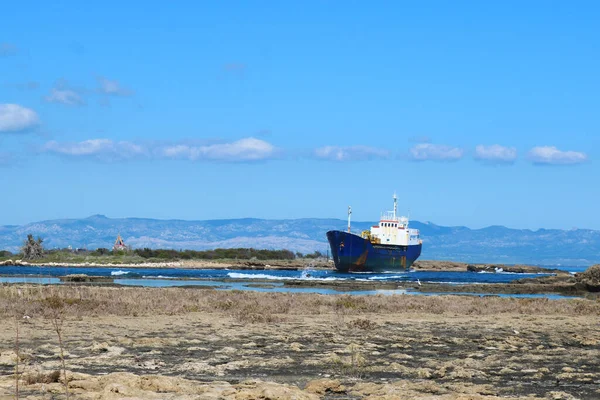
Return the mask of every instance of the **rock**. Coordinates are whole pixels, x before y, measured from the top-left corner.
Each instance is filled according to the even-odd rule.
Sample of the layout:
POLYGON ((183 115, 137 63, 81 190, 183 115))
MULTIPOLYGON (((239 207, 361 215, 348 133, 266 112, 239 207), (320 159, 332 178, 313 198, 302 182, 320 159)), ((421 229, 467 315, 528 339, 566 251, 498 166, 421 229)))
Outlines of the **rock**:
POLYGON ((302 351, 303 346, 304 347, 302 344, 296 342, 294 342, 290 344, 290 349, 297 352, 302 351))
POLYGON ((423 379, 427 379, 431 378, 432 374, 432 370, 428 368, 419 368, 416 370, 416 374, 418 378, 423 379))
POLYGON ((577 398, 567 393, 558 391, 554 391, 549 393, 547 398, 553 400, 577 400, 577 398))
POLYGON ((255 381, 246 381, 235 386, 238 391, 234 398, 237 400, 253 400, 257 399, 272 400, 284 400, 288 399, 301 400, 316 400, 320 397, 314 394, 305 392, 294 386, 269 382, 255 381))
MULTIPOLYGON (((79 373, 68 372, 70 392, 73 398, 82 399, 107 400, 125 399, 158 399, 165 400, 170 399, 184 400, 202 398, 200 399, 273 400, 295 399, 300 400, 318 400, 319 396, 303 391, 296 386, 256 380, 246 381, 236 385, 218 381, 206 383, 175 377, 156 375, 145 375, 141 376, 131 373, 124 372, 112 373, 102 376, 95 376, 79 373)), ((64 389, 61 383, 54 383, 36 388, 47 393, 58 394, 63 393, 64 389)))
POLYGON ((600 263, 589 268, 584 272, 576 274, 576 278, 578 286, 583 286, 585 290, 592 292, 600 292, 600 263))
POLYGON ((328 379, 319 379, 308 382, 305 388, 305 391, 316 394, 322 395, 328 393, 334 393, 341 394, 346 393, 346 388, 338 380, 328 379))

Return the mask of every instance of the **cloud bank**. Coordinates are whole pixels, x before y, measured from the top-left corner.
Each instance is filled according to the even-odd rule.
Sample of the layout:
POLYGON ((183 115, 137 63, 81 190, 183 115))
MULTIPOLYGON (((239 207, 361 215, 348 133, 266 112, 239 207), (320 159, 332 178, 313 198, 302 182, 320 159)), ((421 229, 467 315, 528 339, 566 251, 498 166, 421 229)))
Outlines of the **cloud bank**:
POLYGON ((56 141, 47 142, 43 147, 43 151, 71 157, 86 157, 93 158, 105 161, 113 161, 126 160, 146 155, 147 151, 144 147, 128 141, 122 141, 116 142, 109 139, 92 139, 79 142, 65 142, 61 143, 56 141))
POLYGON ((58 103, 71 106, 77 106, 84 105, 85 101, 80 94, 76 91, 71 89, 63 88, 53 88, 48 96, 44 97, 46 101, 52 103, 58 103))
POLYGON ((128 141, 122 141, 116 142, 110 139, 93 139, 80 142, 63 142, 51 141, 45 144, 42 150, 49 153, 77 158, 90 158, 105 161, 119 161, 137 158, 158 159, 181 159, 195 161, 240 162, 260 161, 275 158, 277 154, 277 148, 268 142, 250 137, 231 142, 207 145, 171 144, 166 145, 148 144, 140 144, 128 141))
POLYGON ((494 163, 498 164, 505 163, 513 163, 517 158, 517 152, 516 148, 512 147, 505 147, 497 144, 495 145, 486 146, 484 145, 480 145, 476 146, 474 159, 488 163, 494 163))
POLYGON ((528 157, 534 164, 543 165, 573 165, 580 164, 587 161, 588 157, 585 153, 573 151, 562 151, 553 146, 538 146, 530 150, 528 157))
POLYGON ((427 143, 421 143, 414 146, 410 149, 410 156, 412 160, 417 161, 447 161, 447 162, 460 160, 464 154, 464 150, 460 148, 446 145, 427 143))
POLYGON ((35 127, 39 122, 39 118, 36 112, 28 108, 15 104, 0 104, 0 132, 21 132, 35 127))
POLYGON ((382 149, 365 146, 350 146, 346 147, 334 146, 324 146, 314 150, 314 157, 318 159, 334 161, 357 161, 377 159, 388 158, 389 156, 389 151, 382 149))
POLYGON ((258 161, 273 158, 276 154, 276 148, 271 144, 265 141, 251 137, 229 143, 225 143, 197 146, 182 144, 163 147, 158 149, 158 154, 165 158, 173 158, 188 159, 193 161, 200 160, 234 162, 258 161))

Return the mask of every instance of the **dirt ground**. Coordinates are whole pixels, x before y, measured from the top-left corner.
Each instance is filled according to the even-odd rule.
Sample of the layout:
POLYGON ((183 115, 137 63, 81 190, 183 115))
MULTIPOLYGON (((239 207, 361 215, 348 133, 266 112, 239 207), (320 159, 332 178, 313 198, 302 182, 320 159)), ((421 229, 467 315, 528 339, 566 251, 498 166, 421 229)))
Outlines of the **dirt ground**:
MULTIPOLYGON (((502 301, 509 309, 499 314, 471 314, 470 307, 434 310, 426 306, 431 299, 413 299, 410 311, 386 312, 354 311, 352 305, 315 313, 295 310, 273 318, 246 320, 228 310, 204 310, 164 315, 107 315, 99 308, 97 316, 63 315, 62 332, 70 398, 101 399, 133 398, 146 399, 391 399, 600 399, 600 320, 596 311, 575 315, 571 301, 588 306, 591 300, 555 300, 570 307, 543 314, 523 312, 523 304, 514 299, 478 299, 483 304, 502 301), (423 302, 423 312, 418 311, 418 302, 423 302)), ((60 346, 50 317, 35 316, 19 319, 20 398, 57 399, 65 397, 64 379, 53 372, 60 370, 60 346)), ((15 398, 15 320, 4 316, 0 328, 0 398, 15 398)), ((471 300, 456 296, 442 296, 453 304, 471 300)), ((289 295, 271 296, 268 301, 291 301, 289 295)), ((231 292, 218 299, 235 298, 239 293, 231 292)), ((402 301, 406 296, 393 296, 392 301, 402 301)), ((350 298, 338 296, 338 305, 350 298)))

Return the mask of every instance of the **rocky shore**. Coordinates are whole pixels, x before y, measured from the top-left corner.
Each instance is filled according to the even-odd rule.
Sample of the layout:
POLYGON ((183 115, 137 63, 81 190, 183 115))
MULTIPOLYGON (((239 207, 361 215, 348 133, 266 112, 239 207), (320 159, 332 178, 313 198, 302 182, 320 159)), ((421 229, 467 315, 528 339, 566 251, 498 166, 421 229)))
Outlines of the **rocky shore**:
MULTIPOLYGON (((396 282, 327 281, 308 282, 300 280, 283 282, 285 286, 302 287, 307 285, 346 291, 373 290, 406 290, 411 292, 430 293, 483 294, 487 295, 500 294, 515 294, 519 295, 536 294, 557 294, 565 296, 575 296, 586 297, 595 299, 600 298, 600 264, 588 268, 585 272, 573 274, 563 271, 556 273, 536 267, 528 267, 516 266, 514 270, 503 272, 524 273, 552 273, 552 275, 533 278, 518 279, 510 283, 488 284, 456 284, 404 281, 396 282)), ((486 271, 477 269, 472 272, 486 271)))
POLYGON ((14 398, 17 359, 21 399, 65 399, 65 382, 60 355, 63 350, 70 398, 83 399, 375 399, 483 400, 599 399, 600 395, 600 326, 600 303, 587 300, 512 299, 492 297, 429 296, 325 296, 313 294, 279 294, 171 289, 33 286, 0 286, 0 353, 0 398, 14 398), (62 346, 56 335, 54 320, 61 322, 62 346), (18 352, 15 343, 17 322, 19 327, 18 352))
MULTIPOLYGON (((137 268, 174 268, 197 269, 226 269, 273 270, 334 269, 333 260, 323 259, 273 260, 264 261, 250 260, 183 260, 163 262, 119 263, 85 262, 81 263, 63 262, 47 262, 41 261, 29 262, 17 259, 0 261, 0 266, 56 266, 72 268, 85 267, 137 268)), ((413 264, 412 269, 416 271, 451 271, 462 272, 466 271, 481 272, 544 273, 569 274, 563 270, 524 265, 486 264, 472 264, 452 261, 428 260, 419 260, 413 264)))
MULTIPOLYGON (((596 298, 600 297, 600 276, 599 267, 590 267, 587 272, 573 275, 562 270, 546 269, 540 267, 520 265, 510 266, 495 264, 472 264, 442 261, 418 261, 414 267, 416 271, 441 271, 501 273, 522 273, 551 274, 551 276, 543 276, 531 279, 519 279, 510 283, 498 284, 455 284, 424 282, 400 281, 389 282, 383 281, 373 281, 365 282, 357 280, 287 280, 282 283, 287 287, 317 287, 342 292, 384 290, 403 290, 414 293, 431 293, 482 294, 488 295, 499 294, 529 295, 534 294, 552 294, 596 298)), ((167 263, 121 264, 71 264, 67 267, 155 268, 240 269, 269 270, 300 270, 324 268, 322 264, 303 263, 296 261, 267 263, 254 261, 245 261, 235 264, 227 262, 179 261, 167 263)), ((109 277, 92 277, 78 274, 61 278, 63 281, 78 284, 97 284, 112 285, 113 279, 109 277)), ((256 279, 252 282, 254 286, 268 287, 273 281, 256 279)), ((35 265, 20 261, 10 261, 4 265, 20 265, 24 266, 35 265)), ((246 281, 226 278, 219 280, 227 282, 246 281)), ((45 264, 41 266, 66 266, 61 264, 45 264)))
POLYGON ((463 272, 465 271, 476 272, 499 273, 497 272, 518 273, 549 273, 561 275, 569 275, 569 273, 563 270, 536 266, 524 265, 487 264, 473 264, 449 261, 425 260, 421 261, 416 261, 413 267, 414 270, 421 271, 449 271, 463 272))

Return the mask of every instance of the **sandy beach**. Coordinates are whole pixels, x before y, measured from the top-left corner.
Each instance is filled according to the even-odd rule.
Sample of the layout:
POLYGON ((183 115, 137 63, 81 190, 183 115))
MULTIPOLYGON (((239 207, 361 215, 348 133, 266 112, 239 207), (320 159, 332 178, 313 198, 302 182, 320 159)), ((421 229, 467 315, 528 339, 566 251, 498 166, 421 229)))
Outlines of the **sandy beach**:
POLYGON ((21 398, 41 399, 65 397, 64 379, 60 377, 60 347, 52 321, 60 317, 70 398, 95 399, 137 398, 176 399, 315 399, 319 398, 340 399, 519 399, 596 399, 600 397, 600 302, 587 300, 567 300, 488 298, 456 296, 332 296, 183 289, 11 286, 0 287, 0 311, 4 322, 0 327, 0 398, 15 398, 15 352, 16 320, 19 324, 19 369, 21 398))

